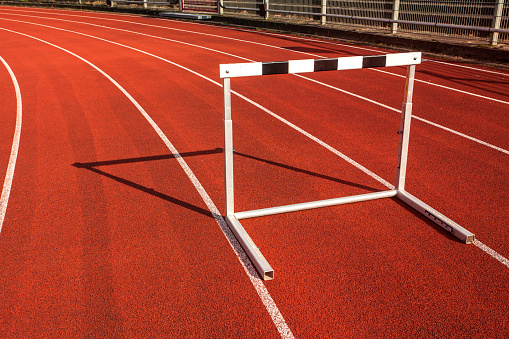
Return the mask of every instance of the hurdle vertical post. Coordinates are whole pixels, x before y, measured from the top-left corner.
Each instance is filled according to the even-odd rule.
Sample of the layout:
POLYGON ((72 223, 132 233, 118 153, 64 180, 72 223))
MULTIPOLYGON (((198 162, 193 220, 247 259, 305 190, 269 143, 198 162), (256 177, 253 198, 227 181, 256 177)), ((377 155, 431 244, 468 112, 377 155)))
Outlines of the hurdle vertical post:
POLYGON ((224 107, 224 162, 225 194, 225 215, 234 215, 234 193, 233 170, 233 136, 231 114, 231 95, 230 78, 224 78, 223 81, 224 107))
POLYGON ((408 154, 409 140, 412 109, 412 102, 415 73, 415 65, 409 65, 407 68, 407 72, 405 88, 405 93, 401 116, 400 128, 398 132, 400 135, 398 157, 397 175, 395 185, 396 190, 404 190, 405 183, 408 154))

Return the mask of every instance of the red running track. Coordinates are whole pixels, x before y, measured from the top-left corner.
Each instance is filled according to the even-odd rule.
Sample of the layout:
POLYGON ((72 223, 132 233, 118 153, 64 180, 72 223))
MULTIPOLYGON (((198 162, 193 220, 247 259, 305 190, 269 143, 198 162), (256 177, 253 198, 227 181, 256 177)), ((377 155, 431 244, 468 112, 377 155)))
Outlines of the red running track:
MULTIPOLYGON (((387 199, 246 220, 242 223, 275 271, 275 280, 262 282, 222 220, 224 200, 222 142, 222 94, 218 64, 250 61, 269 61, 388 53, 382 50, 278 34, 193 23, 123 15, 55 10, 0 7, 0 55, 15 75, 21 92, 23 120, 17 160, 0 238, 0 337, 5 338, 279 338, 409 338, 508 338, 507 306, 509 299, 508 189, 509 181, 509 73, 505 70, 425 60, 417 70, 406 190, 476 234, 477 242, 466 246, 412 210, 391 199, 387 199)), ((318 138, 388 182, 394 181, 404 68, 380 69, 232 79, 232 89, 318 138)), ((238 211, 386 190, 383 184, 255 105, 233 96, 236 207, 238 211)), ((16 123, 16 93, 6 66, 1 64, 0 178, 6 178, 16 123)))

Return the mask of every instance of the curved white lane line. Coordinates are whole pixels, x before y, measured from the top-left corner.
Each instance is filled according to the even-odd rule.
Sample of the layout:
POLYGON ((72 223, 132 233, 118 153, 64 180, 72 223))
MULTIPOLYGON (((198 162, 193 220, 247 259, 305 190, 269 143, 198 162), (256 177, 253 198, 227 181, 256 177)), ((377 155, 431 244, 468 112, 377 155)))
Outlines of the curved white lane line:
MULTIPOLYGON (((359 169, 387 187, 392 189, 394 186, 364 167, 345 155, 314 136, 304 131, 304 130, 289 122, 275 113, 251 100, 235 91, 231 92, 250 103, 268 113, 279 120, 315 141, 358 168, 359 169)), ((199 73, 181 65, 164 58, 142 50, 116 42, 91 35, 84 33, 74 31, 40 24, 8 19, 0 18, 0 20, 16 21, 49 28, 85 36, 116 45, 147 55, 168 63, 200 77, 205 80, 209 81, 217 86, 221 87, 223 85, 199 73)))
MULTIPOLYGON (((68 22, 76 23, 93 26, 135 34, 149 37, 173 42, 207 50, 221 54, 230 56, 248 61, 255 61, 250 59, 210 48, 176 40, 128 30, 88 23, 79 21, 42 17, 46 19, 68 22)), ((428 124, 478 143, 509 155, 509 151, 476 138, 472 137, 460 132, 419 117, 413 114, 413 118, 414 118, 428 124)), ((402 111, 376 101, 330 85, 301 75, 295 75, 301 78, 338 91, 348 95, 356 97, 363 100, 388 109, 399 113, 402 111)), ((18 20, 0 18, 2 20, 19 22, 53 28, 59 30, 67 31, 68 30, 59 28, 36 23, 29 22, 18 20)), ((406 77, 404 76, 377 69, 369 69, 380 72, 404 78, 406 77)), ((480 97, 486 99, 490 99, 490 98, 475 94, 470 93, 455 89, 450 89, 452 90, 480 97)), ((104 40, 104 39, 78 32, 70 31, 71 32, 104 40)), ((509 102, 502 101, 497 99, 491 99, 498 102, 509 104, 509 102)), ((18 15, 29 17, 41 18, 41 17, 28 15, 18 15)), ((427 83, 428 82, 416 79, 416 81, 427 83)), ((441 85, 436 86, 443 87, 441 85)))
POLYGON ((471 66, 462 65, 435 60, 427 59, 425 60, 427 61, 442 64, 449 66, 460 67, 458 68, 463 68, 476 71, 480 71, 484 72, 498 75, 502 76, 506 76, 509 77, 509 73, 505 73, 499 72, 494 71, 480 68, 471 67, 471 66))
MULTIPOLYGON (((132 21, 93 16, 88 16, 71 14, 57 13, 49 13, 56 15, 76 17, 110 21, 126 23, 150 27, 163 29, 208 36, 262 46, 310 56, 319 58, 323 58, 323 56, 311 53, 299 51, 267 44, 246 40, 228 37, 214 34, 199 32, 171 27, 148 24, 132 21)), ((433 83, 431 82, 415 79, 416 82, 419 82, 445 89, 459 92, 465 94, 505 104, 509 104, 509 102, 460 90, 450 87, 433 83)), ((312 39, 308 39, 309 41, 326 43, 344 47, 380 52, 379 50, 372 49, 329 42, 316 40, 312 39)), ((190 24, 205 26, 213 26, 202 23, 186 22, 190 24)), ((395 73, 384 71, 383 73, 394 76, 402 76, 395 73)), ((24 11, 25 12, 47 14, 49 12, 24 11)), ((467 67, 472 69, 494 73, 494 72, 478 69, 471 67, 467 67)), ((260 32, 257 33, 263 33, 269 35, 278 35, 274 33, 260 32)), ((453 64, 447 64, 460 67, 466 67, 464 66, 453 64)), ((499 73, 495 73, 496 74, 509 76, 509 74, 499 73)), ((371 68, 370 71, 379 71, 381 70, 371 68)), ((166 19, 154 18, 158 20, 168 20, 166 19)), ((306 38, 300 37, 301 40, 306 40, 306 38)), ((53 19, 55 18, 43 17, 47 19, 53 19)), ((12 10, 15 11, 23 11, 21 10, 12 10)), ((224 28, 228 30, 232 28, 224 28)))
MULTIPOLYGON (((222 87, 221 84, 199 73, 173 62, 153 54, 125 45, 112 41, 86 34, 69 30, 33 23, 28 23, 73 33, 80 35, 86 36, 117 45, 148 55, 187 71, 200 77, 218 86, 222 87)), ((289 126, 293 128, 297 127, 299 132, 302 131, 306 133, 305 135, 309 137, 313 140, 320 140, 320 144, 346 160, 353 165, 376 180, 388 187, 393 187, 393 185, 389 183, 364 167, 340 152, 336 150, 324 142, 294 125, 288 122, 289 126)), ((262 106, 250 100, 247 101, 260 108, 263 107, 263 110, 285 123, 288 121, 262 106)), ((247 98, 232 90, 232 93, 246 100, 247 98)), ((485 251, 488 255, 492 256, 492 253, 485 251)), ((12 21, 18 21, 16 20, 9 20, 12 21)), ((220 219, 224 222, 224 219, 220 219)), ((241 253, 245 253, 242 250, 241 253)), ((0 28, 6 30, 5 28, 0 28)), ((3 19, 8 20, 10 19, 3 19)))
POLYGON ((220 227, 232 248, 236 254, 246 273, 270 315, 282 338, 294 338, 290 329, 262 281, 259 277, 256 270, 242 248, 235 236, 226 223, 221 214, 199 181, 185 161, 164 133, 143 108, 124 88, 105 72, 94 64, 80 56, 64 48, 49 42, 27 34, 0 27, 0 29, 27 37, 41 42, 61 50, 75 57, 89 65, 103 75, 111 82, 126 96, 145 118, 156 132, 177 160, 200 195, 214 218, 220 227))
POLYGON ((15 90, 17 104, 16 107, 16 123, 12 146, 6 175, 0 199, 0 232, 1 234, 3 223, 4 221, 13 180, 19 147, 21 133, 22 117, 22 101, 20 88, 16 78, 12 70, 6 61, 0 56, 0 60, 6 68, 9 73, 13 83, 15 90))
MULTIPOLYGON (((442 85, 437 84, 423 80, 415 79, 415 81, 426 84, 431 85, 449 90, 464 94, 469 95, 483 99, 494 101, 500 103, 509 105, 509 102, 507 101, 502 100, 489 97, 469 92, 449 87, 442 85)), ((406 76, 392 73, 378 69, 372 69, 379 72, 399 77, 404 78, 406 78, 406 76)))
MULTIPOLYGON (((206 50, 240 59, 251 62, 255 62, 253 60, 236 55, 214 49, 178 40, 157 36, 125 29, 118 28, 96 24, 79 21, 64 19, 58 19, 54 18, 37 16, 20 14, 9 14, 24 17, 35 18, 39 18, 63 22, 76 23, 84 25, 96 27, 133 34, 171 42, 184 45, 206 50)), ((46 27, 51 27, 55 29, 60 29, 58 28, 41 24, 26 22, 26 21, 6 19, 0 18, 0 19, 32 24, 36 25, 40 25, 46 27)))
MULTIPOLYGON (((509 155, 509 150, 504 149, 500 147, 493 145, 465 134, 438 124, 425 119, 419 117, 415 115, 412 115, 412 119, 418 120, 438 128, 449 132, 465 138, 493 149, 509 155)), ((303 78, 321 85, 358 98, 367 101, 371 103, 393 111, 397 113, 401 113, 401 110, 392 107, 364 97, 356 94, 333 86, 310 78, 308 78, 298 74, 293 75, 303 78)))

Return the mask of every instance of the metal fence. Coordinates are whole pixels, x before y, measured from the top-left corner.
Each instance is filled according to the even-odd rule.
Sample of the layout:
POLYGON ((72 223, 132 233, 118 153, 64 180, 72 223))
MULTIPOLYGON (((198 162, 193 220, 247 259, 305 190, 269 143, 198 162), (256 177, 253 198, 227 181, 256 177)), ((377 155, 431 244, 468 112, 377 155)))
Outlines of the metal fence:
POLYGON ((213 11, 223 14, 261 16, 266 18, 277 16, 293 20, 335 25, 360 30, 366 29, 395 34, 423 34, 433 37, 445 37, 457 39, 465 39, 481 43, 488 42, 493 45, 500 43, 509 43, 509 0, 28 0, 12 0, 12 2, 77 3, 85 5, 92 5, 98 3, 106 3, 111 6, 123 6, 171 8, 181 10, 213 11))
POLYGON ((489 42, 494 45, 500 42, 509 43, 509 0, 358 0, 354 1, 348 0, 222 0, 222 10, 227 13, 259 14, 266 17, 275 16, 313 21, 350 27, 390 32, 396 34, 413 33, 489 42))

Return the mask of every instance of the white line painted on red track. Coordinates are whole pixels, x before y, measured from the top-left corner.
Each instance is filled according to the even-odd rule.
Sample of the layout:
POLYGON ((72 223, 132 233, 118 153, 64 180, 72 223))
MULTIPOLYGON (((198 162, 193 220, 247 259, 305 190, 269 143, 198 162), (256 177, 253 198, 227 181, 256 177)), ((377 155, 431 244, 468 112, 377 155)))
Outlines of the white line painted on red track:
POLYGON ((470 67, 472 66, 461 65, 453 63, 449 63, 441 61, 428 59, 426 59, 422 61, 427 61, 437 63, 455 67, 463 68, 471 70, 484 72, 498 75, 505 76, 509 77, 509 73, 505 73, 499 72, 494 71, 480 68, 470 67))
MULTIPOLYGON (((178 31, 195 34, 208 36, 235 41, 251 44, 254 44, 275 49, 283 50, 287 52, 291 52, 320 58, 323 58, 323 56, 315 54, 281 47, 252 41, 234 38, 213 34, 193 31, 164 26, 147 24, 138 22, 108 18, 93 16, 87 16, 68 14, 54 13, 54 15, 65 15, 74 17, 87 18, 119 22, 127 23, 144 26, 164 29, 178 31)), ((462 93, 466 95, 470 95, 484 99, 493 101, 509 105, 509 102, 460 90, 454 88, 425 81, 419 79, 415 79, 416 82, 420 82, 432 86, 437 86, 437 87, 462 93)), ((342 44, 336 44, 339 46, 366 50, 380 52, 380 50, 364 48, 342 44)), ((391 72, 383 71, 383 73, 394 76, 402 76, 391 72)), ((206 26, 212 26, 202 23, 197 23, 187 22, 190 24, 206 26)), ((320 42, 321 41, 311 39, 310 41, 320 42)), ((370 69, 373 71, 381 71, 377 69, 370 69)), ((168 19, 163 19, 157 18, 157 20, 166 20, 168 19)), ((47 19, 55 19, 53 18, 43 17, 47 19)), ((307 38, 300 38, 301 40, 305 40, 307 38)), ((272 33, 270 35, 276 35, 278 34, 272 33)), ((27 11, 31 13, 36 11, 27 11)), ((48 13, 43 11, 42 13, 46 14, 48 13)), ((12 10, 15 11, 23 11, 21 10, 12 10)), ((482 69, 476 69, 478 70, 485 71, 482 69)), ((262 34, 265 32, 257 32, 262 34)), ((324 42, 328 44, 332 42, 324 42)), ((448 64, 452 66, 456 64, 448 64)))
MULTIPOLYGON (((457 89, 433 83, 427 81, 421 80, 416 79, 416 81, 426 84, 436 86, 442 88, 460 93, 469 95, 474 96, 479 98, 497 102, 500 103, 509 105, 509 102, 507 101, 502 100, 489 97, 457 89)), ((376 69, 376 71, 403 78, 405 78, 405 76, 397 74, 392 73, 378 69, 376 69)))
POLYGON ((160 128, 138 102, 117 82, 101 69, 94 64, 80 56, 62 47, 36 37, 23 33, 0 27, 0 29, 34 39, 41 42, 61 50, 73 56, 86 63, 99 72, 117 87, 131 102, 139 111, 149 123, 172 153, 202 198, 214 218, 220 227, 245 270, 250 280, 267 310, 279 332, 282 338, 286 338, 290 339, 294 337, 283 317, 262 281, 259 277, 256 270, 232 232, 226 223, 221 214, 195 175, 182 157, 160 128))
MULTIPOLYGON (((373 52, 384 53, 387 49, 378 48, 378 49, 366 47, 358 46, 351 44, 340 43, 336 41, 319 40, 307 37, 297 36, 292 35, 292 39, 331 45, 353 49, 362 50, 373 52)), ((455 63, 429 59, 423 59, 423 61, 428 61, 442 64, 454 67, 464 68, 476 71, 500 75, 505 76, 509 76, 509 73, 503 73, 485 69, 462 65, 455 63)), ((256 31, 257 34, 279 37, 289 35, 282 33, 276 33, 265 31, 256 31)), ((222 28, 236 31, 252 33, 254 29, 245 29, 234 27, 223 26, 222 28)), ((213 27, 218 27, 217 25, 213 25, 202 22, 187 22, 188 24, 193 25, 199 25, 213 27)), ((62 13, 57 15, 63 15, 62 13)), ((166 20, 162 19, 158 18, 160 20, 166 20)), ((323 39, 331 38, 327 37, 323 39)))
MULTIPOLYGON (((94 26, 106 29, 116 30, 130 33, 164 40, 199 48, 234 57, 243 60, 255 62, 253 60, 236 55, 209 48, 172 39, 156 36, 138 32, 122 29, 104 26, 95 24, 71 20, 25 15, 16 14, 22 16, 48 19, 53 20, 76 23, 94 26)), ((414 118, 428 124, 478 143, 509 155, 509 151, 481 140, 452 129, 413 115, 414 118)), ((393 108, 389 106, 373 100, 319 81, 304 76, 296 75, 303 79, 339 91, 343 93, 391 110, 400 113, 400 109, 393 108)), ((59 28, 36 23, 0 18, 0 19, 5 20, 20 22, 47 27, 60 30, 67 30, 59 28)), ((476 96, 486 99, 490 99, 504 103, 509 104, 509 102, 502 101, 451 88, 449 89, 466 94, 470 94, 476 96)), ((376 69, 371 69, 379 72, 404 78, 404 76, 376 69)), ((421 80, 416 79, 416 81, 432 84, 421 80)), ((306 53, 306 54, 319 57, 318 55, 306 53)), ((443 87, 440 84, 435 86, 443 87)), ((116 19, 107 19, 111 21, 116 19)), ((89 35, 82 33, 78 33, 85 35, 89 35)))
MULTIPOLYGON (((98 37, 83 33, 55 27, 34 23, 26 22, 26 23, 50 28, 89 37, 133 50, 153 57, 187 71, 200 77, 218 86, 222 87, 221 84, 197 72, 171 61, 145 51, 140 50, 136 48, 98 37)), ((338 155, 341 154, 344 160, 350 159, 350 163, 376 180, 388 187, 393 187, 392 185, 364 167, 340 152, 323 142, 321 145, 338 155)), ((232 91, 232 93, 243 98, 239 93, 232 91)), ((310 136, 312 135, 299 128, 299 132, 303 131, 310 136)), ((14 21, 18 22, 18 20, 2 19, 3 20, 14 21)), ((261 108, 262 106, 256 103, 257 107, 261 108)), ((491 257, 493 253, 487 252, 486 251, 491 257)), ((266 112, 271 110, 264 108, 266 112)), ((278 115, 272 112, 274 117, 278 115)), ((283 118, 278 116, 284 123, 283 118)), ((4 28, 0 28, 4 30, 11 31, 4 28)), ((291 124, 290 127, 297 126, 291 124)), ((254 101, 249 101, 250 103, 254 103, 254 101)), ((24 35, 26 34, 20 33, 18 33, 24 35)), ((40 39, 33 37, 36 39, 41 40, 40 39)), ((224 219, 220 219, 224 222, 224 219)), ((319 139, 313 136, 314 138, 319 139)))
MULTIPOLYGON (((500 147, 490 144, 479 139, 474 138, 458 131, 454 130, 419 117, 415 115, 412 115, 412 119, 418 120, 433 126, 457 135, 478 143, 488 147, 506 154, 509 154, 509 150, 504 149, 500 147)), ((310 78, 308 78, 298 74, 294 75, 316 83, 321 85, 358 98, 393 111, 401 114, 401 110, 400 110, 359 95, 333 86, 310 78)))
POLYGON ((509 260, 487 246, 478 240, 474 240, 473 244, 485 252, 489 254, 504 265, 509 268, 509 260))
MULTIPOLYGON (((388 182, 345 155, 314 136, 304 131, 304 130, 289 122, 275 113, 242 95, 236 91, 232 91, 232 93, 261 109, 291 127, 315 141, 350 163, 362 171, 381 183, 385 186, 392 189, 395 187, 388 182)), ((161 57, 139 49, 116 42, 84 33, 74 31, 40 24, 0 18, 0 20, 6 20, 26 23, 58 30, 72 33, 92 38, 130 49, 155 58, 168 63, 189 72, 198 76, 220 87, 223 85, 199 73, 181 65, 161 57)))
MULTIPOLYGON (((211 48, 173 39, 162 37, 130 30, 112 27, 84 22, 72 20, 62 19, 58 19, 47 17, 35 16, 31 15, 15 14, 10 14, 18 16, 33 18, 40 18, 57 21, 65 22, 74 23, 106 29, 134 34, 143 36, 172 42, 189 46, 210 51, 213 52, 241 59, 247 61, 253 61, 253 60, 241 57, 240 56, 217 50, 211 48)), ((35 23, 31 24, 40 25, 35 23)), ((23 22, 22 20, 18 22, 23 22)))
POLYGON ((10 156, 5 179, 0 200, 0 233, 1 233, 4 220, 10 195, 19 148, 22 122, 22 101, 20 88, 14 73, 6 61, 0 56, 0 60, 6 68, 10 76, 14 86, 16 98, 16 124, 10 156))
POLYGON ((380 177, 368 169, 326 143, 309 133, 285 119, 259 104, 236 92, 232 90, 231 92, 269 114, 282 122, 292 128, 314 141, 346 161, 385 186, 392 190, 394 186, 384 179, 380 177))

